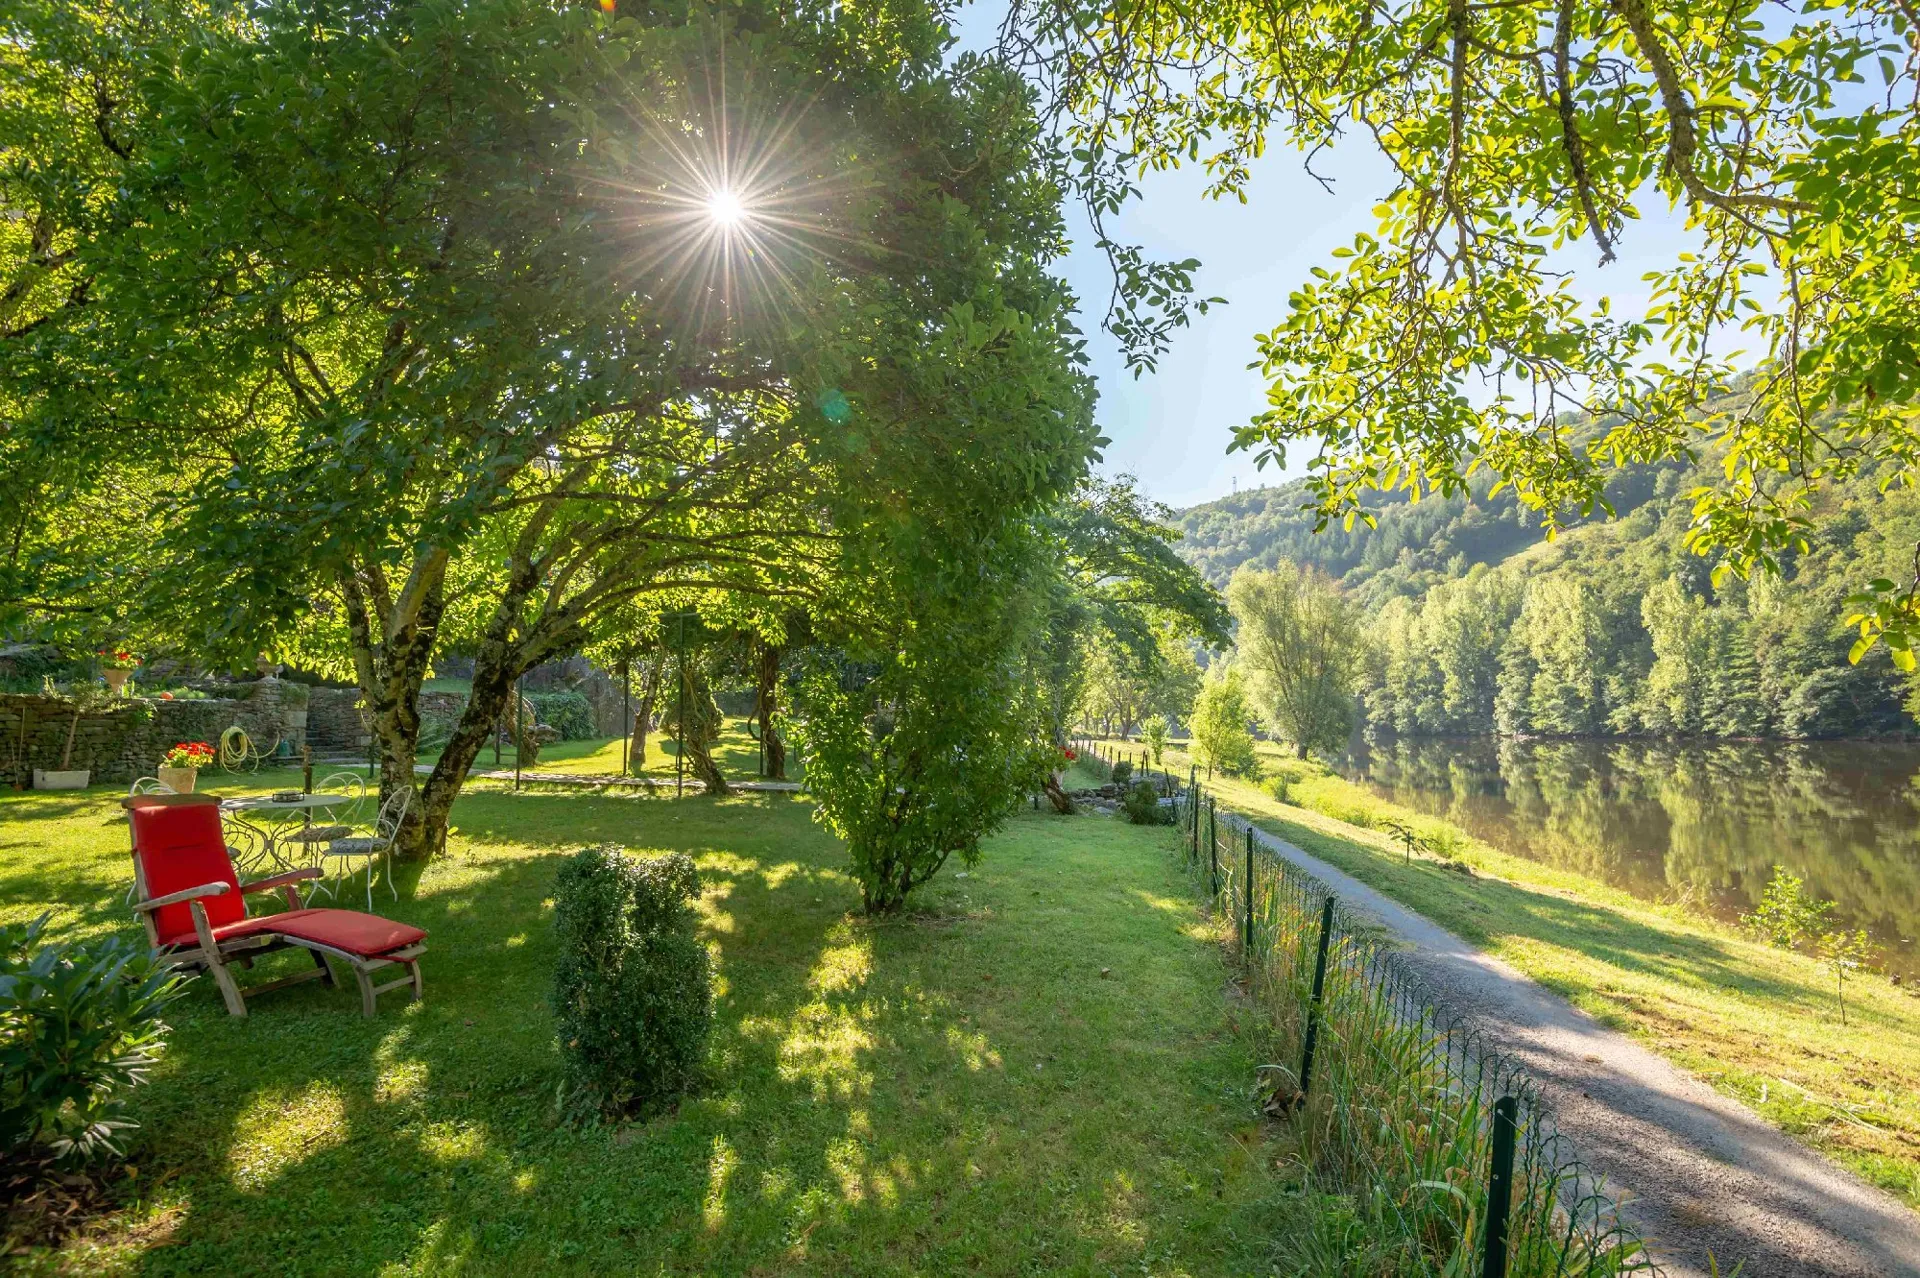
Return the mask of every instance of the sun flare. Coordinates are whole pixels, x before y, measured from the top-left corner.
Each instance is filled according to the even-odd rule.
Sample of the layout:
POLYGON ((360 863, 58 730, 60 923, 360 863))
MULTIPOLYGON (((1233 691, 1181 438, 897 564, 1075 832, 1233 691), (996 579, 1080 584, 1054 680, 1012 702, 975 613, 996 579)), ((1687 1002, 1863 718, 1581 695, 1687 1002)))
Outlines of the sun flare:
POLYGON ((730 189, 722 188, 711 192, 706 203, 708 216, 715 224, 723 229, 735 227, 747 217, 747 210, 740 197, 730 189))

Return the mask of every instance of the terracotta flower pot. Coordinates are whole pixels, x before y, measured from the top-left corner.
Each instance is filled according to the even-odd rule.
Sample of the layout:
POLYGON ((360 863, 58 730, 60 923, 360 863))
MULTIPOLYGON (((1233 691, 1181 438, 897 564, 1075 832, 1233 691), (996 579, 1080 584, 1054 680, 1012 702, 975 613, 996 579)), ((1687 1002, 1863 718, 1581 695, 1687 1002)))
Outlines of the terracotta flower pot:
POLYGON ((156 777, 161 783, 178 794, 188 794, 194 791, 197 775, 197 768, 181 768, 162 766, 157 769, 156 777))
POLYGON ((133 671, 129 669, 110 669, 102 670, 102 676, 112 693, 120 696, 133 671))

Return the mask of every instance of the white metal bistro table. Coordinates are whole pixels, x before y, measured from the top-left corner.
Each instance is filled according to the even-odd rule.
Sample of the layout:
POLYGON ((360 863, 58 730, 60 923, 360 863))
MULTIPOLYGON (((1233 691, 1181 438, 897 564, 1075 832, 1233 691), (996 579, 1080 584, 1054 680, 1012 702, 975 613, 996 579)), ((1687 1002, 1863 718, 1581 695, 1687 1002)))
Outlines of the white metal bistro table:
POLYGON ((291 835, 310 826, 316 812, 324 813, 335 807, 353 802, 355 796, 339 793, 314 793, 287 800, 276 800, 271 795, 221 800, 220 807, 227 820, 230 834, 235 831, 245 832, 236 851, 236 859, 244 869, 255 870, 270 867, 278 871, 306 868, 285 851, 291 835))

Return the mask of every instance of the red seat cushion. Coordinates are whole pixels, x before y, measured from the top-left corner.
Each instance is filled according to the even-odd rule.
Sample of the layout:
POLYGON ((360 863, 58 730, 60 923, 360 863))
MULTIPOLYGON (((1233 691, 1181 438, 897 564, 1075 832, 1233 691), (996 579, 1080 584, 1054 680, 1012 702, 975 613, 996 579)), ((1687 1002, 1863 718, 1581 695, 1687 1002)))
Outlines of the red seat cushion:
POLYGON ((249 931, 235 931, 235 935, 250 935, 264 932, 316 942, 360 957, 377 956, 423 941, 427 934, 423 929, 362 912, 315 907, 245 921, 241 926, 249 931))
MULTIPOLYGON (((226 883, 229 887, 227 894, 200 898, 210 924, 216 928, 245 920, 246 908, 224 840, 217 803, 132 808, 130 814, 135 855, 140 859, 148 899, 211 883, 226 883)), ((155 910, 155 930, 161 938, 173 938, 194 933, 190 904, 182 902, 155 910)))

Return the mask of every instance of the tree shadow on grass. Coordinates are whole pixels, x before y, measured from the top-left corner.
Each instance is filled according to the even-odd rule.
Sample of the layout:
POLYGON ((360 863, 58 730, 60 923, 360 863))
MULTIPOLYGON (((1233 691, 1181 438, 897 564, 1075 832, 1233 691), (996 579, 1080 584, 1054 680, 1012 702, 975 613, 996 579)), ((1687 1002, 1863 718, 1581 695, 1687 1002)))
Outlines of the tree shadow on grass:
MULTIPOLYGON (((566 1127, 553 1112, 558 1060, 545 1001, 553 956, 546 900, 560 856, 470 852, 427 877, 394 914, 430 930, 426 1003, 412 1008, 388 996, 379 1020, 362 1021, 349 994, 312 983, 260 997, 249 1021, 225 1019, 207 989, 195 990, 164 1073, 141 1103, 150 1173, 185 1200, 166 1243, 140 1258, 150 1273, 282 1271, 291 1256, 318 1272, 371 1272, 389 1264, 489 1270, 529 1264, 594 1271, 669 1268, 728 1273, 807 1262, 806 1256, 873 1233, 909 1248, 905 1260, 875 1245, 836 1258, 835 1272, 891 1272, 925 1246, 924 1228, 872 1223, 930 1190, 927 1152, 889 1138, 917 1093, 874 1094, 881 1057, 892 1075, 991 1071, 988 1049, 943 1000, 873 973, 888 941, 846 914, 858 899, 845 877, 826 867, 841 854, 792 807, 771 829, 752 827, 754 813, 681 810, 687 829, 631 830, 623 802, 521 794, 463 809, 455 819, 468 846, 551 825, 542 812, 565 803, 566 846, 626 835, 639 847, 681 846, 701 863, 703 931, 718 950, 716 1018, 707 1087, 670 1114, 621 1132, 566 1127), (754 856, 754 845, 783 848, 780 856, 754 856)), ((921 1097, 957 1122, 953 1095, 921 1097)), ((935 1158, 930 1171, 944 1181, 965 1174, 935 1158)))
MULTIPOLYGON (((1263 1248, 1240 1187, 1262 1184, 1257 1144, 1220 1153, 1218 1102, 1243 1072, 1217 1033, 1217 976, 1210 951, 1179 941, 1207 973, 1173 978, 1182 954, 1157 942, 1108 980, 1092 976, 1091 953, 1174 932, 1160 909, 1087 910, 1088 876, 1112 871, 1104 837, 1027 857, 1029 881, 987 909, 974 879, 934 885, 927 898, 942 922, 861 920, 841 847, 811 822, 810 804, 787 796, 672 799, 477 789, 455 807, 453 855, 428 866, 394 866, 398 901, 376 884, 376 911, 429 929, 424 1004, 386 994, 376 1020, 362 1019, 353 990, 308 983, 251 997, 249 1019, 229 1018, 204 978, 168 1013, 177 1030, 151 1084, 135 1094, 137 1201, 95 1227, 84 1242, 145 1273, 362 1273, 406 1269, 891 1273, 1103 1271, 1145 1259, 1143 1248, 1263 1248), (550 890, 563 855, 601 840, 692 853, 702 870, 702 930, 716 952, 716 1015, 707 1085, 670 1114, 620 1130, 566 1127, 554 1114, 558 1054, 546 1001, 553 962, 550 890), (1150 1023, 1170 1006, 1158 985, 1120 986, 1129 970, 1178 987, 1192 1027, 1162 1042, 1150 1023), (991 923, 1010 900, 1048 911, 1017 930, 991 923), (1170 1196, 1151 1189, 1165 1175, 1181 1186, 1170 1196)), ((0 860, 0 872, 110 930, 136 934, 120 900, 126 861, 123 827, 100 838, 76 815, 41 836, 62 848, 45 866, 0 860)), ((308 961, 276 953, 244 976, 250 986, 308 961)))

